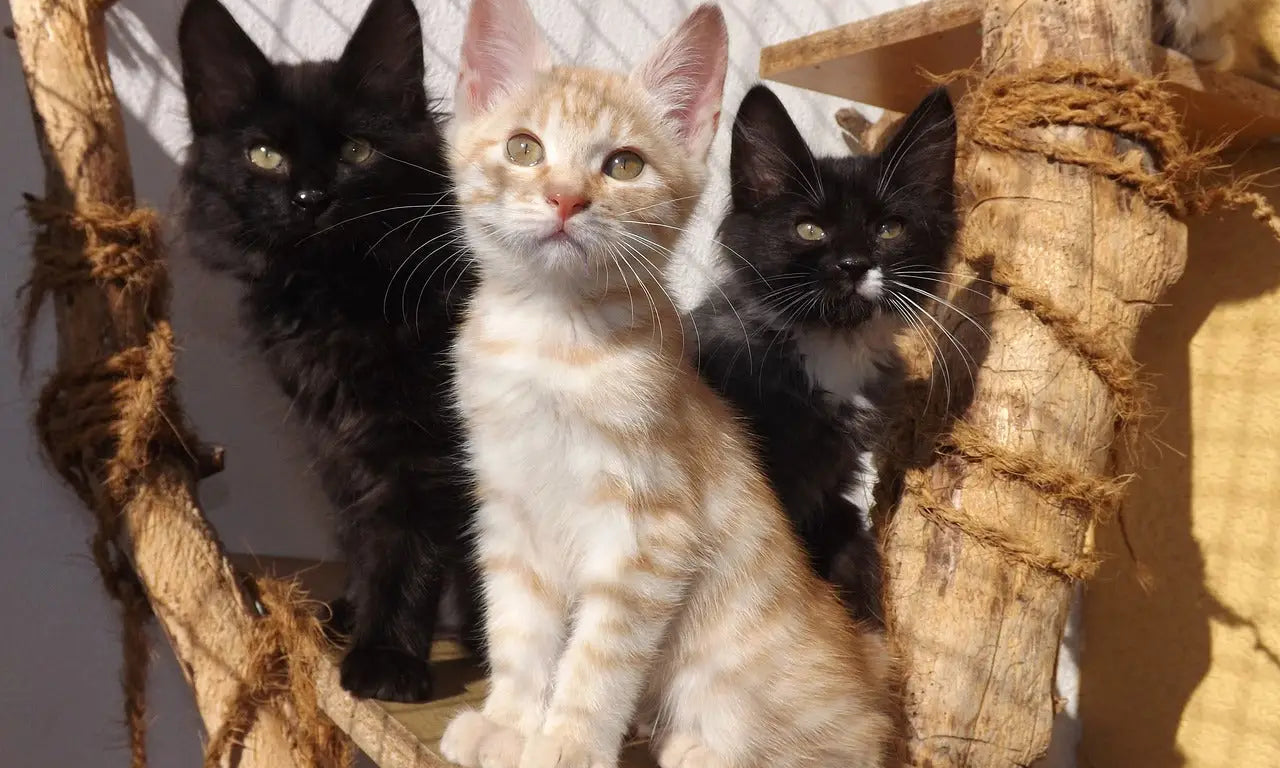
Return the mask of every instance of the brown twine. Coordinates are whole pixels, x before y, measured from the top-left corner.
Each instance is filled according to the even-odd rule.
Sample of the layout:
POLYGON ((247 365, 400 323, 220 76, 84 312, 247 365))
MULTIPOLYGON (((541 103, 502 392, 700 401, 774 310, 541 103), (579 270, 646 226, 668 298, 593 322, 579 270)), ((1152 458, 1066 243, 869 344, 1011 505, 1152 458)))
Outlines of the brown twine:
POLYGON ((207 745, 203 764, 204 768, 217 768, 230 750, 243 742, 264 707, 270 707, 281 719, 292 719, 296 725, 290 735, 292 751, 298 766, 349 766, 354 758, 350 739, 320 710, 315 682, 324 656, 323 632, 314 611, 307 610, 294 583, 262 578, 254 583, 262 616, 255 624, 250 645, 251 664, 239 688, 228 702, 226 717, 207 745))
POLYGON ((996 549, 1009 560, 1071 580, 1083 580, 1093 575, 1098 564, 1093 556, 1085 554, 1074 555, 1064 554, 1033 539, 1021 537, 1017 533, 993 526, 978 516, 942 498, 918 476, 908 481, 906 488, 916 499, 915 509, 925 518, 936 524, 953 528, 984 545, 996 549))
POLYGON ((1115 506, 1120 499, 1126 480, 1121 478, 1107 478, 1052 465, 1035 456, 1019 453, 988 440, 983 432, 966 421, 958 420, 952 424, 951 434, 942 438, 942 448, 950 454, 982 466, 995 474, 1027 484, 1037 489, 1045 500, 1057 507, 1074 510, 1091 521, 1115 506))
POLYGON ((999 286, 1007 296, 1032 315, 1055 336, 1058 342, 1075 353, 1103 383, 1111 394, 1117 413, 1117 421, 1122 436, 1131 441, 1136 440, 1136 432, 1127 428, 1142 421, 1146 414, 1147 403, 1138 363, 1122 342, 1113 336, 1092 327, 1075 313, 1061 308, 1046 292, 1027 286, 1022 276, 992 252, 961 247, 959 256, 975 268, 984 268, 992 282, 999 286))
MULTIPOLYGON (((1193 150, 1184 136, 1172 95, 1157 79, 1066 63, 1051 63, 1021 74, 981 77, 968 91, 961 106, 962 135, 974 145, 996 151, 1037 153, 1054 162, 1076 165, 1132 189, 1150 203, 1183 218, 1223 207, 1246 208, 1280 240, 1280 217, 1268 201, 1251 187, 1256 178, 1232 179, 1221 174, 1218 156, 1225 143, 1193 150), (1151 161, 1137 148, 1120 156, 1054 141, 1036 128, 1071 126, 1105 130, 1139 143, 1151 153, 1151 161)), ((1107 388, 1116 412, 1116 433, 1133 446, 1147 407, 1144 382, 1129 349, 1117 339, 1061 307, 1048 293, 1032 286, 995 252, 962 246, 959 255, 969 265, 990 275, 990 281, 1047 328, 1062 345, 1073 352, 1107 388)), ((936 448, 997 476, 1032 487, 1047 504, 1082 516, 1091 525, 1118 508, 1126 478, 1104 477, 1077 472, 1037 454, 1011 451, 971 424, 956 419, 947 435, 935 438, 936 448)), ((924 518, 958 530, 1010 560, 1070 580, 1086 579, 1095 572, 1098 560, 1085 552, 1063 554, 1056 544, 1043 543, 994 526, 939 496, 929 485, 925 469, 908 469, 903 486, 924 518)), ((939 80, 951 80, 974 73, 964 71, 939 80)))
MULTIPOLYGON (((1233 179, 1221 174, 1220 154, 1230 139, 1200 148, 1192 148, 1185 136, 1173 93, 1157 78, 1143 77, 1117 69, 1083 67, 1071 62, 1051 62, 1017 75, 994 75, 982 79, 964 98, 964 135, 973 144, 998 151, 1035 153, 1055 162, 1080 166, 1139 192, 1150 204, 1168 209, 1180 217, 1200 214, 1222 207, 1252 208, 1252 215, 1280 237, 1280 219, 1264 197, 1250 188, 1257 177, 1233 179), (1051 126, 1071 126, 1105 130, 1136 142, 1149 151, 1154 162, 1146 163, 1142 149, 1135 148, 1120 156, 1056 141, 1035 130, 1051 126)), ((942 79, 952 79, 965 73, 956 73, 942 79)))
POLYGON ((88 283, 113 283, 128 291, 163 291, 168 288, 163 260, 155 258, 160 238, 158 220, 154 211, 147 209, 117 210, 101 204, 85 204, 77 211, 70 211, 28 195, 25 199, 28 216, 37 225, 45 229, 45 235, 39 238, 33 250, 32 276, 19 292, 26 292, 19 349, 20 359, 25 370, 30 356, 30 330, 49 292, 88 283), (55 226, 71 235, 76 241, 75 248, 49 242, 48 229, 55 226))
MULTIPOLYGON (((126 554, 122 514, 138 483, 146 482, 146 467, 159 455, 186 457, 198 465, 196 443, 183 421, 174 390, 174 337, 167 319, 168 281, 161 254, 157 220, 153 211, 87 206, 73 212, 29 197, 26 211, 38 230, 20 337, 20 354, 27 365, 32 327, 47 296, 85 284, 115 287, 118 292, 142 292, 148 329, 146 341, 88 365, 56 371, 41 389, 34 424, 49 461, 95 515, 97 528, 91 545, 106 591, 121 604, 123 628, 123 686, 133 768, 146 766, 146 688, 149 654, 145 623, 151 612, 145 591, 126 554)), ((319 710, 314 681, 320 655, 315 620, 304 618, 290 588, 264 581, 263 604, 268 610, 256 626, 245 683, 229 706, 229 716, 211 741, 205 764, 216 765, 222 753, 250 729, 258 707, 267 702, 287 704, 294 724, 293 749, 309 766, 349 766, 350 750, 335 727, 319 710)))
MULTIPOLYGON (((107 593, 121 605, 124 705, 132 768, 146 766, 146 686, 149 664, 149 644, 145 628, 151 609, 142 585, 125 554, 121 516, 132 482, 149 462, 153 447, 163 441, 184 443, 184 434, 160 427, 176 423, 166 416, 174 410, 169 391, 172 370, 172 335, 166 322, 154 322, 147 346, 127 349, 93 365, 56 372, 43 386, 34 416, 37 434, 54 469, 69 483, 98 521, 90 549, 107 593)), ((22 288, 27 293, 19 339, 20 359, 25 370, 29 359, 31 331, 45 298, 51 293, 82 283, 117 283, 128 289, 152 291, 157 312, 163 310, 165 282, 162 263, 155 258, 158 225, 151 211, 117 211, 106 206, 89 206, 76 213, 28 196, 27 213, 38 229, 31 280, 22 288)))

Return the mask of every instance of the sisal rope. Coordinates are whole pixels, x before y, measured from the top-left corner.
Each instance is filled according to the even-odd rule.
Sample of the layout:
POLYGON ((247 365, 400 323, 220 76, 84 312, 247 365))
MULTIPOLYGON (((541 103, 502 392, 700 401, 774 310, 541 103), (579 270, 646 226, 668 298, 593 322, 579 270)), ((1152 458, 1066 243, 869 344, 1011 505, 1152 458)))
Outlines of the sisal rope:
MULTIPOLYGON (((1157 80, 1120 72, 1055 62, 1019 75, 981 77, 970 87, 960 106, 961 134, 971 145, 993 151, 1035 153, 1055 162, 1083 167, 1141 195, 1147 202, 1183 218, 1223 207, 1246 208, 1280 240, 1280 216, 1263 196, 1251 188, 1254 179, 1232 179, 1221 172, 1220 145, 1193 150, 1182 132, 1180 116, 1170 92, 1157 80), (1073 126, 1107 131, 1143 145, 1151 153, 1153 163, 1137 148, 1120 156, 1052 141, 1040 129, 1050 126, 1073 126)), ((971 267, 988 274, 993 285, 1050 331, 1060 344, 1074 353, 1105 385, 1116 412, 1117 432, 1134 446, 1139 425, 1146 414, 1145 385, 1129 349, 1104 329, 1095 328, 1035 286, 996 253, 961 245, 957 256, 971 267)), ((1012 451, 977 425, 956 418, 941 435, 919 434, 919 424, 907 430, 908 452, 914 452, 923 440, 935 453, 952 456, 985 473, 1032 488, 1048 507, 1096 523, 1117 511, 1127 478, 1084 474, 1037 453, 1012 451)), ((998 551, 1008 560, 1070 581, 1086 579, 1095 573, 1099 560, 1082 547, 1065 553, 1057 543, 1038 540, 1021 531, 997 527, 977 512, 951 502, 951 494, 931 485, 927 467, 905 469, 903 498, 927 520, 959 531, 980 544, 998 551)), ((949 80, 974 73, 961 73, 939 80, 949 80)))
MULTIPOLYGON (((145 589, 128 558, 122 513, 139 484, 147 482, 147 466, 159 455, 188 457, 200 472, 205 461, 218 465, 221 456, 203 457, 181 414, 174 389, 174 335, 167 319, 168 287, 156 215, 150 210, 84 206, 74 212, 28 197, 27 213, 38 230, 31 278, 27 284, 19 351, 25 369, 29 357, 31 330, 46 297, 82 285, 114 285, 127 295, 135 291, 144 294, 148 328, 146 344, 122 350, 88 366, 57 370, 41 389, 34 424, 48 460, 95 515, 97 527, 92 544, 93 555, 107 592, 121 604, 123 628, 123 686, 132 768, 146 768, 146 689, 149 653, 145 623, 151 612, 145 589)), ((353 754, 348 740, 319 709, 314 680, 324 651, 318 621, 300 604, 293 586, 270 580, 256 582, 262 608, 254 627, 250 658, 240 689, 228 704, 228 716, 208 744, 204 765, 215 767, 252 727, 260 706, 275 706, 294 727, 290 743, 299 765, 333 768, 350 765, 353 754)))
POLYGON ((261 707, 271 707, 285 720, 295 722, 294 730, 288 735, 297 766, 325 768, 352 765, 353 753, 350 741, 320 709, 315 683, 324 657, 322 631, 313 611, 307 610, 295 584, 271 579, 259 579, 254 584, 262 618, 256 624, 250 653, 251 665, 239 689, 228 703, 228 714, 207 745, 203 764, 204 768, 218 768, 227 754, 251 729, 261 707))

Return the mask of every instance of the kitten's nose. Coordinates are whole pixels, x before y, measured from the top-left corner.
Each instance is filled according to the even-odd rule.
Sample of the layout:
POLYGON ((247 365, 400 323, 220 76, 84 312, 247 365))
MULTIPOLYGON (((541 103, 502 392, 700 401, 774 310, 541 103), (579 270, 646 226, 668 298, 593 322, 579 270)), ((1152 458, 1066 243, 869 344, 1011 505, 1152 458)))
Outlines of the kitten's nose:
POLYGON ((548 204, 556 208, 561 222, 565 222, 573 216, 585 210, 590 204, 586 198, 580 195, 555 193, 550 193, 545 196, 548 204))
POLYGON ((316 213, 323 209, 328 203, 327 195, 324 191, 316 189, 303 189, 294 193, 292 203, 297 207, 307 212, 316 213))
POLYGON ((850 277, 856 279, 868 272, 871 266, 869 262, 862 259, 846 258, 841 260, 837 263, 837 267, 843 272, 850 277))

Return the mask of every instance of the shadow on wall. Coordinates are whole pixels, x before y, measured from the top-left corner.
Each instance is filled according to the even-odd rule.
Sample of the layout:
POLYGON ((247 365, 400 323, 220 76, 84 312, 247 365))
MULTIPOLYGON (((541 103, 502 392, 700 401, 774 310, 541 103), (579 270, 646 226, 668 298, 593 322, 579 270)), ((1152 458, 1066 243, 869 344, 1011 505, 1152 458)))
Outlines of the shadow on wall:
MULTIPOLYGON (((1095 581, 1087 587, 1081 698, 1083 725, 1082 768, 1175 768, 1186 765, 1263 766, 1246 755, 1231 756, 1232 749, 1184 755, 1192 696, 1209 678, 1212 657, 1211 624, 1250 629, 1259 643, 1249 665, 1280 665, 1251 621, 1225 605, 1209 588, 1208 548, 1217 545, 1227 528, 1206 533, 1205 525, 1223 523, 1241 512, 1274 529, 1280 521, 1271 510, 1280 498, 1280 485, 1273 481, 1265 498, 1248 498, 1249 491, 1209 498, 1196 488, 1222 464, 1230 486, 1241 480, 1238 468, 1258 446, 1246 439, 1255 422, 1276 422, 1274 411, 1231 408, 1231 404, 1251 395, 1240 388, 1263 355, 1248 357, 1276 321, 1232 328, 1231 357, 1213 355, 1212 338, 1195 340, 1212 313, 1264 295, 1280 286, 1280 248, 1264 228, 1241 212, 1191 222, 1187 272, 1145 324, 1136 353, 1155 386, 1153 401, 1161 416, 1144 445, 1137 478, 1130 487, 1120 525, 1113 523, 1098 530, 1098 548, 1110 558, 1095 581), (1135 555, 1154 579, 1150 592, 1144 592, 1124 539, 1125 532, 1135 555), (1225 371, 1216 378, 1217 359, 1225 371), (1205 410, 1193 414, 1193 403, 1205 410), (1193 511, 1193 496, 1201 500, 1193 511)), ((1229 719, 1203 725, 1221 730, 1222 739, 1237 745, 1252 727, 1247 714, 1269 699, 1274 707, 1278 694, 1274 690, 1253 701, 1241 694, 1229 719)), ((1280 148, 1258 150, 1234 169, 1241 174, 1280 167, 1280 148)), ((1252 382, 1260 399, 1267 396, 1270 381, 1252 382)), ((1236 675, 1239 671, 1215 668, 1214 675, 1236 675)), ((1280 194, 1270 191, 1272 205, 1280 204, 1280 194)))
MULTIPOLYGON (((173 284, 172 319, 181 349, 177 371, 183 403, 201 438, 227 447, 227 470, 201 483, 200 496, 205 511, 230 551, 317 558, 331 554, 329 509, 294 425, 288 422, 289 405, 248 347, 238 322, 238 289, 228 277, 211 275, 175 246, 170 253, 170 273, 173 284)), ((138 200, 170 214, 174 207, 179 164, 154 137, 160 133, 180 147, 186 144, 185 102, 181 99, 176 31, 183 3, 151 2, 132 4, 108 15, 108 32, 114 76, 121 98, 138 200)), ((269 41, 283 39, 282 29, 293 5, 285 1, 276 9, 279 20, 268 20, 259 9, 247 14, 232 2, 240 23, 254 31, 253 38, 270 51, 269 41)), ((338 35, 348 35, 342 22, 333 16, 338 35)), ((165 222, 172 241, 174 221, 165 222)), ((296 55, 292 48, 280 55, 296 55)))

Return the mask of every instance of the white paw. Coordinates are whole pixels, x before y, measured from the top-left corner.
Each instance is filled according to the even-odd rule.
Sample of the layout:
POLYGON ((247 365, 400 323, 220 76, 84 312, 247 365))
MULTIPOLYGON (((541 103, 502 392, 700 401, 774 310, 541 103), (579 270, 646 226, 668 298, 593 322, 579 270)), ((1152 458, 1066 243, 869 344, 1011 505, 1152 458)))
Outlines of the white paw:
POLYGON ((514 729, 500 726, 482 739, 478 749, 478 760, 481 768, 518 768, 525 745, 525 737, 514 729))
POLYGON ((727 763, 715 755, 698 741, 691 737, 682 735, 673 735, 664 742, 656 757, 660 768, 725 768, 727 763))
POLYGON ((527 739, 518 768, 616 768, 617 759, 595 754, 585 746, 559 736, 544 734, 535 734, 527 739))
POLYGON ((482 742, 497 732, 507 729, 474 710, 468 709, 458 713, 446 728, 440 742, 440 753, 449 761, 465 768, 480 768, 479 755, 482 742))

